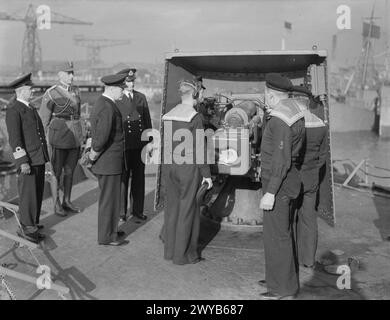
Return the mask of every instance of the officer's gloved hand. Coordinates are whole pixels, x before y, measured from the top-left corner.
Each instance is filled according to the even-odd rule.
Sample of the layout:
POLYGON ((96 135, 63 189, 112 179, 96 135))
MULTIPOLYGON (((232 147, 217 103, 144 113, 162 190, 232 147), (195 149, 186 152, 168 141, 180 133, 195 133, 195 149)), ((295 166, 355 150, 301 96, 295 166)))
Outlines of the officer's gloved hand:
POLYGON ((30 174, 31 170, 30 165, 27 163, 22 163, 20 167, 21 174, 27 175, 30 174))
POLYGON ((260 202, 260 209, 267 210, 272 210, 274 206, 275 200, 275 195, 267 192, 268 193, 265 193, 260 202))
POLYGON ((211 178, 207 178, 203 177, 202 184, 205 183, 209 184, 208 185, 208 186, 207 190, 211 189, 213 187, 213 183, 211 178))

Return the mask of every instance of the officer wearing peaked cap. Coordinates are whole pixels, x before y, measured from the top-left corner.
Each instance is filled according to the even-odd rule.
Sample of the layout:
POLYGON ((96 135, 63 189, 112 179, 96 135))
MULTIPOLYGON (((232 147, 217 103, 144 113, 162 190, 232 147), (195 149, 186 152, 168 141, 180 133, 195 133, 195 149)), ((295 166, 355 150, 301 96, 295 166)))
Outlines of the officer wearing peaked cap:
POLYGON ((22 229, 17 235, 25 238, 30 241, 37 243, 45 237, 37 231, 43 227, 39 223, 44 187, 45 164, 49 159, 43 125, 36 109, 29 102, 31 98, 31 86, 33 86, 31 79, 31 72, 13 81, 9 86, 15 90, 16 94, 16 99, 8 108, 6 114, 6 122, 9 139, 9 143, 13 151, 14 161, 18 169, 19 212, 22 229))
POLYGON ((59 79, 58 83, 48 89, 43 96, 40 111, 40 115, 47 134, 51 156, 51 165, 54 173, 52 189, 54 204, 54 213, 60 216, 67 216, 67 211, 77 213, 82 209, 75 207, 71 201, 71 193, 73 181, 73 175, 80 153, 80 146, 83 141, 83 136, 80 118, 81 104, 80 92, 78 88, 73 85, 74 70, 72 61, 63 64, 58 74, 59 79), (63 179, 64 191, 62 206, 59 199, 58 185, 63 171, 64 175, 63 179))
POLYGON ((120 210, 121 192, 121 177, 124 165, 124 137, 122 119, 121 114, 115 102, 120 98, 123 93, 125 75, 111 75, 100 78, 105 85, 103 94, 98 98, 92 111, 90 119, 91 125, 91 151, 89 155, 92 164, 92 172, 97 176, 100 190, 98 205, 98 243, 102 245, 112 245, 117 246, 125 243, 118 231, 118 226, 120 210))
POLYGON ((263 127, 263 135, 261 145, 262 160, 261 165, 261 174, 263 194, 259 207, 264 210, 263 229, 265 257, 265 281, 268 291, 261 296, 265 299, 279 299, 285 296, 295 295, 298 291, 298 280, 294 257, 292 233, 290 218, 290 206, 292 202, 299 194, 301 181, 297 167, 305 132, 304 123, 304 116, 295 100, 288 98, 288 94, 292 89, 292 83, 288 78, 279 74, 271 73, 266 76, 265 101, 267 108, 268 119, 263 127))
POLYGON ((152 140, 144 141, 141 140, 142 133, 146 130, 152 129, 152 124, 148 104, 145 95, 138 91, 134 90, 134 82, 136 78, 136 68, 127 68, 117 73, 127 76, 125 82, 127 86, 124 90, 122 97, 116 103, 122 115, 125 137, 125 160, 126 166, 122 176, 122 196, 121 221, 125 221, 127 217, 128 198, 132 206, 132 214, 139 219, 146 221, 147 217, 144 213, 145 183, 145 164, 144 160, 146 155, 142 152, 151 152, 151 144, 147 144, 152 140), (129 194, 129 184, 131 176, 130 195, 129 194))

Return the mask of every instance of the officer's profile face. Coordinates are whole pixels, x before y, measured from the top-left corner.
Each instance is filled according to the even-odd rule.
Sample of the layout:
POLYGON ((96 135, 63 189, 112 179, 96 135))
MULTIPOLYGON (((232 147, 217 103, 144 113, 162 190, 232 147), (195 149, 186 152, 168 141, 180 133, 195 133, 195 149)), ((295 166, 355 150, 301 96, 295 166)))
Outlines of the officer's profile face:
POLYGON ((16 93, 17 97, 25 101, 29 101, 31 99, 32 95, 32 87, 30 86, 22 86, 16 90, 16 93))
POLYGON ((126 81, 127 89, 131 91, 134 89, 134 81, 126 81))
POLYGON ((114 100, 117 100, 121 98, 123 94, 123 88, 115 86, 114 86, 112 87, 111 88, 111 92, 114 100))
POLYGON ((203 102, 204 98, 204 90, 202 87, 199 91, 198 100, 199 103, 203 102))
POLYGON ((72 84, 74 76, 73 72, 70 72, 60 71, 58 75, 59 75, 59 80, 64 83, 70 85, 72 84))
POLYGON ((264 97, 265 107, 267 112, 269 112, 270 108, 273 104, 273 96, 271 91, 266 87, 265 86, 264 97))

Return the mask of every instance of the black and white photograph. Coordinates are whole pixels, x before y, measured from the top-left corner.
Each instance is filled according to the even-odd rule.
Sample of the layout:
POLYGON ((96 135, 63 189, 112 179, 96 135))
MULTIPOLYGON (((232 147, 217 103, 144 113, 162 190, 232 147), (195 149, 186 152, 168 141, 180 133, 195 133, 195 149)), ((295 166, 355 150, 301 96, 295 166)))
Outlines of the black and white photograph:
POLYGON ((197 316, 242 318, 262 300, 390 300, 390 0, 41 0, 0 0, 0 300, 111 300, 144 301, 133 308, 145 319, 183 319, 197 316))

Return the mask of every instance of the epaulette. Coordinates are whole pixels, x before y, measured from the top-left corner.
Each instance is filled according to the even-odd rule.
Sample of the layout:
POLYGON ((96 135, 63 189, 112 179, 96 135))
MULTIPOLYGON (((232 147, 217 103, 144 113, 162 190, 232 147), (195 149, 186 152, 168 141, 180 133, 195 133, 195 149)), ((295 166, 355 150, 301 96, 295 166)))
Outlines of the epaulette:
POLYGON ((295 99, 284 99, 279 102, 270 112, 270 116, 276 117, 280 119, 284 122, 290 127, 301 118, 304 118, 304 114, 301 109, 297 101, 293 100, 295 99))

